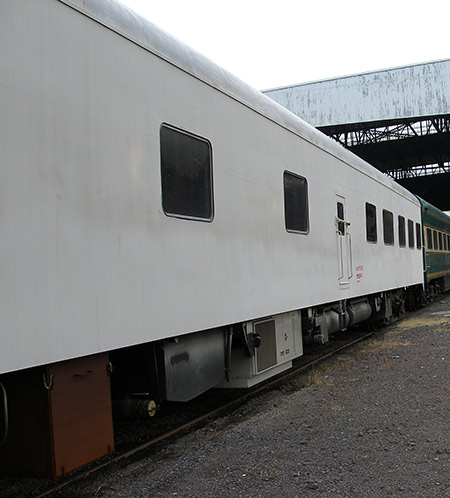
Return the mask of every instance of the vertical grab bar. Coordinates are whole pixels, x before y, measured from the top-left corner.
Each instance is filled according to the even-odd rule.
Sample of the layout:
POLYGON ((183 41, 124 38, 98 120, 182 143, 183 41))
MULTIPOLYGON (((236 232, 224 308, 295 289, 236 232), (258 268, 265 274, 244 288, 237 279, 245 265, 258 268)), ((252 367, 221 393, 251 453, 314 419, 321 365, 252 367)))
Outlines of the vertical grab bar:
POLYGON ((7 395, 6 390, 3 384, 3 383, 0 382, 0 388, 2 392, 3 401, 4 413, 4 433, 2 438, 0 441, 0 447, 4 445, 8 436, 9 429, 8 408, 7 399, 7 395))
POLYGON ((348 278, 351 279, 353 276, 353 266, 352 247, 352 243, 351 234, 349 233, 347 233, 348 241, 348 247, 349 267, 349 274, 348 278))

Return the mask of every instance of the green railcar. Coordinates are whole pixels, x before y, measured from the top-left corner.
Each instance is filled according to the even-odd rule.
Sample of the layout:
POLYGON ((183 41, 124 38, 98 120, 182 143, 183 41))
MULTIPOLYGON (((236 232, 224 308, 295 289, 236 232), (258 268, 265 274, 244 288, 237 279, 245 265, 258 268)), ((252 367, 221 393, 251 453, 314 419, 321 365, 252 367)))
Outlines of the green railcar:
POLYGON ((423 199, 419 198, 421 203, 423 234, 424 260, 424 270, 425 284, 428 290, 433 293, 444 292, 450 288, 450 217, 423 199))

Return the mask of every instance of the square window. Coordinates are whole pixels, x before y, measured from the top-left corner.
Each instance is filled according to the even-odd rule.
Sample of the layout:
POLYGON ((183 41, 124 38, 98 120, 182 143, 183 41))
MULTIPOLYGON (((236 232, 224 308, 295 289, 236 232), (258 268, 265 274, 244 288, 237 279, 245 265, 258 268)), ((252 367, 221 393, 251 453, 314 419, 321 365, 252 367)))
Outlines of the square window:
POLYGON ((299 233, 307 233, 309 229, 308 198, 308 190, 307 179, 286 171, 284 173, 284 197, 285 219, 285 226, 287 231, 299 233))
POLYGON ((161 173, 162 205, 165 215, 212 222, 213 216, 212 154, 211 145, 207 140, 180 130, 175 129, 166 125, 162 125, 160 131, 161 173))

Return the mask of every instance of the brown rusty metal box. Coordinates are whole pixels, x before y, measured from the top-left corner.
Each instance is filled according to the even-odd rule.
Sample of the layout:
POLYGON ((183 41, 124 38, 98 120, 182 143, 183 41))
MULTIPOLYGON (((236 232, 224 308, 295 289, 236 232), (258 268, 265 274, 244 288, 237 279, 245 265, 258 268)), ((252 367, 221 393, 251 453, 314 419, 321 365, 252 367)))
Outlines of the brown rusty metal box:
POLYGON ((5 445, 0 450, 0 468, 2 473, 44 477, 54 479, 112 452, 114 447, 108 362, 108 354, 104 353, 77 359, 69 360, 6 375, 1 378, 8 394, 9 432, 5 445))

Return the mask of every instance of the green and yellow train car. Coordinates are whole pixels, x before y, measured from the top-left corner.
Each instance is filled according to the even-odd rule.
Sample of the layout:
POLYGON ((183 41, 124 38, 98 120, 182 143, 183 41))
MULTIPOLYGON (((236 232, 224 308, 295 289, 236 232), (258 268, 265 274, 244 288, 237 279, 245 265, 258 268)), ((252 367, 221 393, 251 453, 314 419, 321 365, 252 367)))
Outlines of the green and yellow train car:
POLYGON ((435 207, 424 200, 419 198, 421 203, 423 234, 424 258, 424 274, 426 289, 433 294, 444 292, 450 289, 450 217, 435 207))

